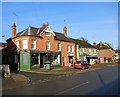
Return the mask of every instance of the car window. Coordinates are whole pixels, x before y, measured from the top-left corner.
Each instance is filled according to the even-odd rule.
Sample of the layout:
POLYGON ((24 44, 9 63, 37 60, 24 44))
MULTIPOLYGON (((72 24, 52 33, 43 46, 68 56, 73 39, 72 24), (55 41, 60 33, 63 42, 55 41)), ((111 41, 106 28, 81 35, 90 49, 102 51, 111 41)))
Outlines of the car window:
POLYGON ((77 64, 81 63, 81 61, 76 61, 76 65, 77 64))

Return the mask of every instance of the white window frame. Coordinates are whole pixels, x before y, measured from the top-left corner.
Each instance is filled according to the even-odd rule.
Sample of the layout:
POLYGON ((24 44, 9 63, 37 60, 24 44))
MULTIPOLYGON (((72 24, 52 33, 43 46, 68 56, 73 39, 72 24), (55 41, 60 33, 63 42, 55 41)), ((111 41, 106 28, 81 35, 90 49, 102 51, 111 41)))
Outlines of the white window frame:
POLYGON ((45 36, 51 36, 51 33, 50 32, 46 32, 45 31, 45 36), (49 33, 49 35, 46 34, 47 33, 49 33))
POLYGON ((24 49, 28 49, 28 39, 24 39, 22 40, 22 48, 24 49), (23 42, 26 40, 26 44, 24 43, 23 42), (25 46, 26 46, 26 47, 25 48, 25 46))
POLYGON ((17 49, 20 49, 20 40, 17 40, 16 43, 17 49))
POLYGON ((37 40, 33 39, 31 41, 31 47, 32 49, 36 49, 36 41, 37 40), (34 40, 34 44, 33 42, 34 40))
POLYGON ((97 51, 98 50, 94 49, 94 53, 97 53, 97 51))
POLYGON ((85 50, 86 49, 82 48, 82 52, 85 52, 85 50))
POLYGON ((88 50, 89 54, 91 51, 91 49, 89 47, 88 50))
POLYGON ((74 46, 72 46, 72 52, 74 52, 74 46))
POLYGON ((50 50, 50 46, 50 41, 46 41, 46 50, 50 50), (47 43, 49 43, 48 45, 49 45, 48 49, 47 47, 47 43))
POLYGON ((67 52, 70 52, 70 45, 68 45, 67 48, 67 52))
POLYGON ((61 45, 62 44, 58 43, 58 51, 61 51, 61 45))

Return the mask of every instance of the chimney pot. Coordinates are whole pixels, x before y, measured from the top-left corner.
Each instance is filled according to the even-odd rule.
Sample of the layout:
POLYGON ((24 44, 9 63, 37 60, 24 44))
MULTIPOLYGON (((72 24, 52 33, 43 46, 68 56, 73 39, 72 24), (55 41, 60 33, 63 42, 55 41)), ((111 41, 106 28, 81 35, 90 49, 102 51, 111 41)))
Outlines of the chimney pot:
POLYGON ((95 43, 94 41, 93 46, 96 46, 96 42, 95 43))

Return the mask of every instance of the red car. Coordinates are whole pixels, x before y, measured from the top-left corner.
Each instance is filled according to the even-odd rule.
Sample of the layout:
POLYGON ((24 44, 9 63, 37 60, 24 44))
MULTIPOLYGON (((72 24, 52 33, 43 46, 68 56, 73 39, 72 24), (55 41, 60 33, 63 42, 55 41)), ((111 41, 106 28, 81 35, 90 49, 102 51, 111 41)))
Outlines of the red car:
POLYGON ((86 68, 90 68, 91 66, 91 64, 90 64, 85 61, 76 61, 74 64, 74 68, 76 68, 74 69, 79 68, 84 70, 86 68))

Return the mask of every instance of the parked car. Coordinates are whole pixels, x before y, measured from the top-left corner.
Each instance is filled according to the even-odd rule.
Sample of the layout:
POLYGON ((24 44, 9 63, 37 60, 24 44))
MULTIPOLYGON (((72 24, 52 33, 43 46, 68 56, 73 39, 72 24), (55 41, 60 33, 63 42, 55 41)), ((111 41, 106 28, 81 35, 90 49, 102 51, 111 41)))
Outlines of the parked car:
POLYGON ((74 63, 74 67, 75 69, 78 68, 85 70, 83 69, 88 68, 92 67, 91 64, 87 63, 89 62, 83 61, 77 61, 74 63))

